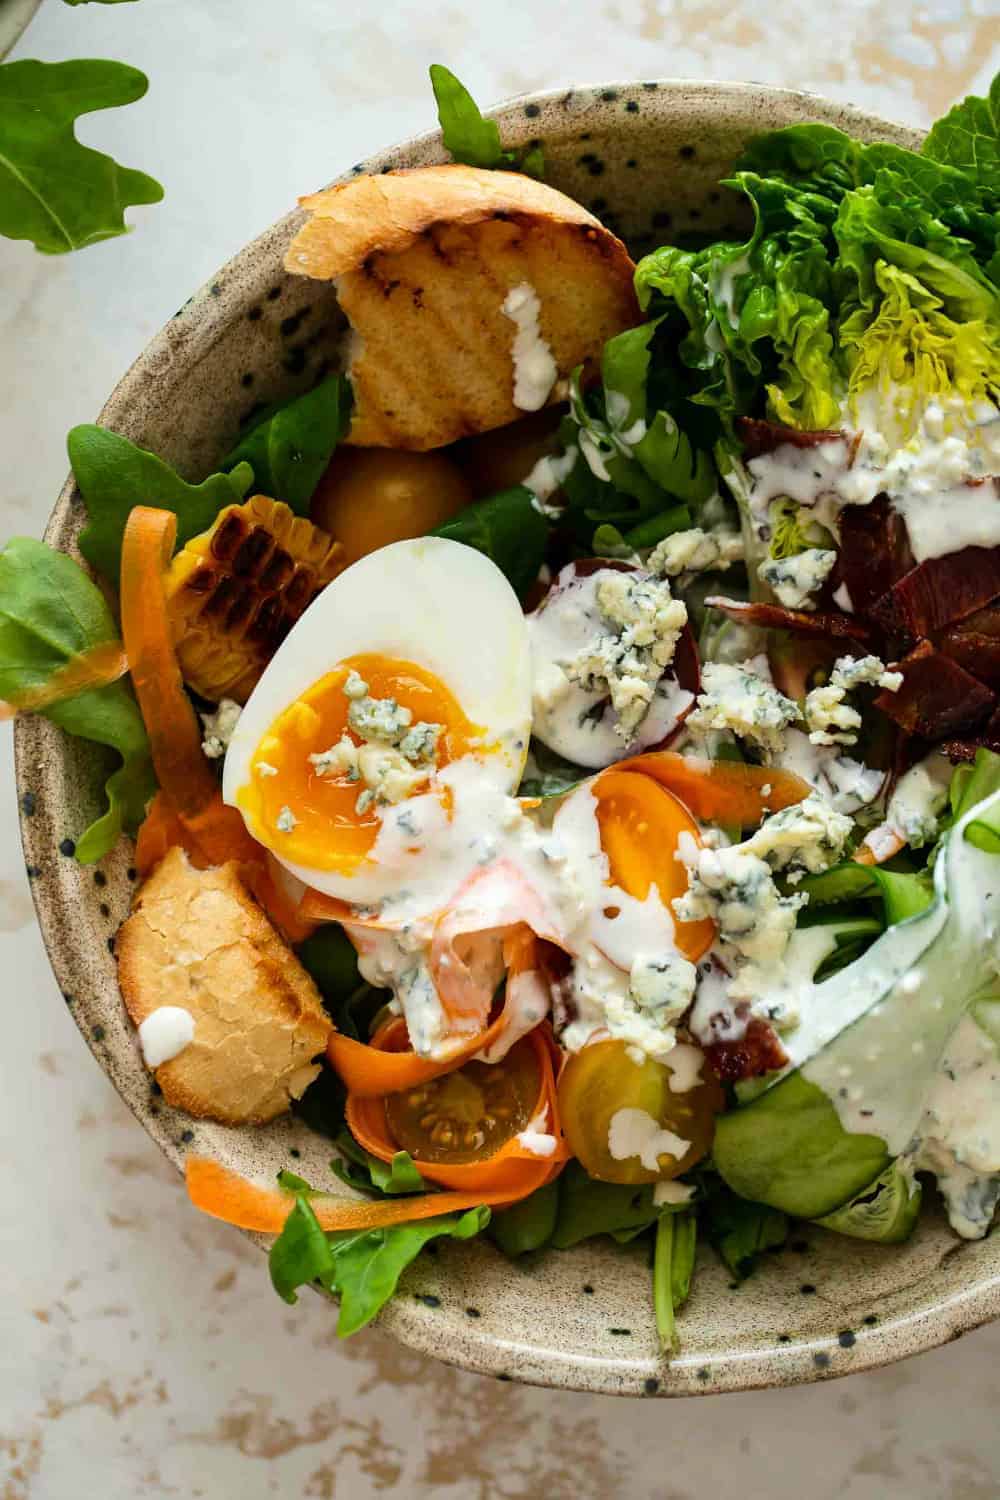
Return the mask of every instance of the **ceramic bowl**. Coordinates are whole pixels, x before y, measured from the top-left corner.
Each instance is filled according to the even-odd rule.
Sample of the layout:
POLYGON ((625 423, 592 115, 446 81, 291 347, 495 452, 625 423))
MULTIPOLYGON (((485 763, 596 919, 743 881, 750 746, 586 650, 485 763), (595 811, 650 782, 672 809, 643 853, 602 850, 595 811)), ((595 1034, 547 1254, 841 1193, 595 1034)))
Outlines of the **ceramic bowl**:
MULTIPOLYGON (((1000 1235, 975 1244, 958 1241, 932 1207, 904 1247, 867 1246, 805 1225, 745 1283, 735 1286, 710 1251, 701 1257, 692 1297, 679 1318, 683 1352, 668 1363, 659 1356, 654 1336, 646 1249, 602 1241, 509 1263, 489 1242, 447 1247, 411 1269, 380 1325, 409 1347, 496 1377, 606 1393, 672 1395, 791 1384, 867 1368, 940 1344, 1000 1313, 1000 1235)), ((759 86, 668 81, 578 89, 517 99, 495 114, 507 142, 543 141, 551 180, 604 218, 639 253, 685 230, 723 231, 742 224, 738 201, 716 186, 748 137, 763 129, 819 118, 866 138, 915 144, 914 133, 818 97, 759 86)), ((73 858, 72 836, 96 813, 104 763, 93 748, 67 739, 41 718, 17 723, 17 757, 25 851, 41 926, 60 988, 88 1046, 148 1133, 178 1168, 191 1149, 268 1180, 285 1164, 315 1180, 326 1181, 328 1145, 289 1119, 251 1132, 195 1121, 169 1110, 151 1086, 120 1001, 111 944, 135 888, 131 846, 124 843, 97 868, 81 868, 73 858)), ((301 217, 294 212, 251 243, 177 313, 113 391, 100 421, 162 455, 192 480, 210 471, 261 404, 305 390, 336 364, 343 325, 331 289, 283 273, 282 254, 301 217)), ((346 175, 442 161, 440 136, 430 133, 360 162, 346 175)), ((72 549, 84 512, 71 482, 56 503, 46 538, 58 548, 72 549)), ((289 192, 310 188, 290 171, 289 192)), ((262 1258, 260 1297, 270 1296, 262 1258)), ((316 1317, 335 1316, 317 1304, 316 1317)))

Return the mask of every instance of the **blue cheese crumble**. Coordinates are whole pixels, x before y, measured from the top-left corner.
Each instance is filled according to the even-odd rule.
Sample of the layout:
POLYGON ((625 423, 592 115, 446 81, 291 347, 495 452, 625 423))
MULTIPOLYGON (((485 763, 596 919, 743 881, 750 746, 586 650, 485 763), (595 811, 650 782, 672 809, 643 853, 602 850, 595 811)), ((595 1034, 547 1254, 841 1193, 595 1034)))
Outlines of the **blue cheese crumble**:
POLYGON ((840 858, 853 826, 851 818, 837 811, 822 797, 814 793, 800 803, 785 808, 769 816, 751 837, 735 848, 765 859, 775 871, 795 868, 812 873, 820 873, 840 858))
POLYGON ((903 682, 902 673, 889 671, 879 658, 870 655, 859 659, 848 656, 837 659, 828 683, 809 692, 805 701, 804 717, 808 727, 810 741, 815 745, 835 745, 853 746, 857 741, 857 731, 862 725, 862 715, 845 700, 849 692, 862 685, 868 685, 895 692, 903 682))
POLYGON ((360 745, 346 731, 337 743, 326 750, 308 756, 318 776, 344 775, 351 782, 364 784, 356 803, 356 811, 362 815, 372 807, 396 804, 406 799, 428 779, 436 764, 438 742, 443 730, 443 725, 419 721, 414 725, 412 712, 392 698, 377 699, 369 695, 368 684, 353 670, 344 683, 343 692, 349 700, 348 724, 360 740, 360 745))
POLYGON ((595 599, 603 622, 609 628, 569 660, 559 664, 569 681, 592 693, 605 683, 617 718, 616 731, 627 743, 635 736, 652 703, 656 687, 673 658, 678 639, 688 619, 684 602, 673 598, 668 584, 640 574, 610 571, 599 580, 595 599))
POLYGON ((758 566, 758 576, 774 593, 781 605, 790 610, 814 610, 815 603, 811 596, 817 592, 832 571, 836 558, 836 551, 820 548, 808 548, 792 556, 768 559, 758 566))
POLYGON ((242 711, 240 704, 231 699, 223 698, 218 704, 214 713, 200 714, 204 735, 201 748, 208 759, 221 759, 225 754, 234 733, 242 711))
POLYGON ((692 528, 667 536, 654 548, 647 561, 648 571, 654 575, 675 578, 682 575, 689 576, 709 571, 725 571, 735 562, 742 560, 744 553, 742 538, 739 533, 722 528, 711 529, 692 528))
POLYGON ((708 663, 702 668, 702 690, 687 721, 688 728, 698 733, 727 730, 757 745, 770 756, 781 754, 784 728, 799 718, 799 705, 778 691, 763 674, 767 671, 765 658, 754 658, 739 665, 708 663))
POLYGON ((277 830, 282 833, 291 833, 298 824, 298 820, 293 813, 290 807, 286 805, 281 808, 276 821, 277 830))

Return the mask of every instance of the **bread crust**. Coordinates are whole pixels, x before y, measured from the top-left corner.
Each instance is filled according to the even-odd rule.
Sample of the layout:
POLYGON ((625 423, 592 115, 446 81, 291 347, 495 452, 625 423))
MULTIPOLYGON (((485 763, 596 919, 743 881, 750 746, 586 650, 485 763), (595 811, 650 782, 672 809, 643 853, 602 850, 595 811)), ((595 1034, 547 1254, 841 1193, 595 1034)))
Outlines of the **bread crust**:
POLYGON ((320 1071, 314 1060, 324 1049, 331 1026, 315 984, 242 884, 235 862, 203 871, 193 867, 180 847, 171 849, 139 890, 132 911, 117 938, 119 983, 128 1014, 137 1027, 159 1006, 178 1006, 190 1012, 195 1022, 194 1039, 179 1055, 155 1069, 156 1079, 168 1104, 195 1116, 232 1124, 263 1124, 286 1111, 320 1071))
POLYGON ((516 286, 528 282, 540 298, 540 332, 553 353, 559 376, 548 401, 564 399, 567 377, 579 365, 586 380, 596 374, 604 342, 640 320, 633 284, 634 266, 624 245, 586 209, 555 189, 516 173, 446 165, 357 178, 300 200, 310 217, 289 247, 284 264, 290 272, 337 282, 338 299, 353 331, 349 369, 355 400, 349 443, 426 450, 505 425, 525 414, 513 404, 513 322, 503 312, 504 297, 516 286))

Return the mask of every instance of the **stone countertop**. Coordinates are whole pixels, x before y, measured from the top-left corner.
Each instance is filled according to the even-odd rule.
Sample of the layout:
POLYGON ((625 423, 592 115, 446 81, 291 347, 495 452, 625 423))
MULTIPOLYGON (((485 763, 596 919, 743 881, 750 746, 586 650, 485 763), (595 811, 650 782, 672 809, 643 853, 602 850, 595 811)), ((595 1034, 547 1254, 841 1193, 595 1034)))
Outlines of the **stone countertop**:
MULTIPOLYGON (((588 1500, 692 1500, 724 1485, 742 1494, 817 1500, 986 1500, 1000 1490, 996 1413, 1000 1403, 1000 1327, 901 1365, 826 1385, 665 1405, 502 1386, 406 1353, 375 1330, 341 1346, 330 1313, 311 1297, 288 1309, 270 1294, 261 1257, 237 1234, 192 1212, 176 1179, 85 1052, 52 978, 32 915, 10 793, 0 810, 0 941, 6 1015, 0 1145, 6 1191, 0 1221, 0 1480, 1 1500, 72 1500, 92 1495, 366 1500, 384 1492, 446 1500, 588 1500)), ((434 59, 450 63, 482 101, 557 84, 656 76, 749 78, 821 91, 911 123, 924 123, 999 67, 997 0, 841 0, 835 19, 811 0, 511 0, 466 8, 445 0, 391 0, 360 21, 361 8, 318 0, 192 0, 74 8, 48 0, 14 53, 52 60, 93 54, 125 58, 151 75, 151 93, 139 106, 82 122, 80 137, 161 178, 168 191, 162 206, 130 211, 137 234, 56 260, 0 239, 0 435, 5 453, 0 534, 39 533, 67 469, 62 436, 74 422, 92 419, 119 375, 187 294, 289 203, 370 151, 434 122, 425 66, 434 59)), ((2 749, 10 776, 9 728, 2 749)))

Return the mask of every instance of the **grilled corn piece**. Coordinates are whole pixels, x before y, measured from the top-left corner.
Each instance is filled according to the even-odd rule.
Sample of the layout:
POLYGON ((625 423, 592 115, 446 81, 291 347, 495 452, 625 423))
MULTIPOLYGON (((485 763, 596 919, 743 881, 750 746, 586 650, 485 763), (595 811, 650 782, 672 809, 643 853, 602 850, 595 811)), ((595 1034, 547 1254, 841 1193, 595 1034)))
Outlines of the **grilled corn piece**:
POLYGON ((281 502, 257 494, 244 503, 225 508, 208 531, 188 541, 173 560, 167 578, 168 606, 173 624, 178 661, 186 683, 212 702, 225 697, 245 702, 277 647, 313 598, 344 566, 342 545, 281 502))

